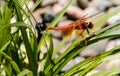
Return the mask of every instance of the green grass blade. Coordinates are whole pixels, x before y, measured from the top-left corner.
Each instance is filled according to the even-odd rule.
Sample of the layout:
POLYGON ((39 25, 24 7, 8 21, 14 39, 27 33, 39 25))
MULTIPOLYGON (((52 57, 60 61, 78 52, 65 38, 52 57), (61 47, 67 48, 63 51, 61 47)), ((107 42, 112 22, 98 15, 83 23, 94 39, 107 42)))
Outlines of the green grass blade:
MULTIPOLYGON (((72 50, 69 50, 68 54, 65 55, 60 61, 55 63, 56 64, 54 68, 54 73, 56 73, 62 69, 66 64, 66 63, 78 54, 83 50, 85 49, 85 45, 82 46, 80 42, 80 45, 75 46, 72 50)), ((87 46, 96 42, 100 40, 102 40, 108 38, 120 37, 120 34, 113 34, 115 35, 110 35, 102 36, 98 38, 88 41, 88 45, 87 46)), ((83 41, 82 40, 82 42, 83 42, 83 41)))
POLYGON ((7 47, 10 43, 10 41, 8 41, 1 49, 0 47, 0 52, 1 52, 7 48, 7 47))
MULTIPOLYGON (((84 71, 85 74, 85 71, 87 72, 87 70, 88 70, 88 73, 91 68, 94 68, 96 65, 95 66, 94 65, 91 67, 91 65, 87 63, 91 63, 92 62, 93 65, 95 61, 95 64, 96 64, 96 59, 98 61, 98 64, 97 65, 100 63, 106 61, 106 57, 112 54, 118 53, 119 51, 118 50, 120 50, 120 46, 118 46, 109 51, 106 52, 104 52, 100 54, 88 58, 78 63, 78 64, 75 65, 76 65, 69 69, 69 70, 64 73, 64 76, 71 75, 71 74, 76 73, 76 70, 79 72, 79 70, 82 70, 83 68, 86 68, 85 71, 84 70, 80 72, 83 73, 83 71, 84 71), (90 69, 89 66, 90 66, 90 69), (86 66, 86 65, 88 65, 86 66), (88 69, 86 70, 86 69, 88 69)), ((109 58, 110 59, 110 58, 109 58)), ((82 75, 82 74, 81 75, 82 75)))
POLYGON ((49 36, 48 36, 50 41, 50 45, 47 51, 46 63, 45 64, 45 70, 51 63, 53 50, 53 42, 51 37, 49 36))
POLYGON ((93 76, 114 76, 120 73, 120 68, 111 68, 113 69, 103 70, 101 71, 92 75, 93 76))
POLYGON ((95 33, 97 35, 103 34, 101 35, 109 33, 110 33, 110 32, 115 30, 120 28, 118 28, 120 24, 120 20, 119 22, 117 22, 106 27, 95 33), (108 33, 106 33, 106 32, 107 32, 108 33))
MULTIPOLYGON (((94 24, 96 25, 94 26, 96 26, 100 25, 110 18, 111 17, 115 15, 120 12, 119 8, 120 10, 120 7, 117 8, 113 11, 109 13, 106 13, 103 18, 102 18, 94 24)), ((97 27, 94 27, 94 29, 95 28, 97 27)))
POLYGON ((33 76, 32 71, 28 70, 29 69, 25 69, 19 73, 18 74, 17 76, 33 76))
POLYGON ((17 23, 12 23, 5 26, 8 27, 24 27, 29 28, 32 32, 31 26, 23 22, 15 22, 17 23))
POLYGON ((41 0, 37 0, 34 5, 31 11, 32 13, 36 7, 40 4, 41 0))
POLYGON ((55 48, 53 52, 52 58, 54 58, 54 57, 59 50, 68 40, 67 38, 66 38, 62 40, 55 48))
POLYGON ((2 48, 4 44, 5 44, 11 39, 10 36, 10 29, 8 27, 6 30, 5 25, 0 25, 0 48, 2 48))
POLYGON ((17 63, 13 61, 12 58, 5 53, 1 51, 0 50, 0 54, 4 56, 4 57, 8 59, 15 71, 19 73, 20 71, 20 70, 17 64, 15 64, 17 63))
MULTIPOLYGON (((50 42, 49 48, 47 47, 48 48, 47 53, 47 55, 45 59, 46 61, 45 62, 44 71, 45 75, 52 75, 52 71, 53 65, 54 64, 52 60, 53 48, 53 43, 52 39, 48 34, 48 38, 50 42), (49 68, 49 66, 50 66, 50 67, 49 68)), ((47 36, 46 35, 46 37, 47 37, 47 36)))
MULTIPOLYGON (((26 30, 24 27, 19 28, 21 29, 21 31, 24 43, 27 54, 29 62, 29 67, 28 68, 34 73, 32 74, 36 76, 37 72, 37 61, 35 60, 37 60, 35 55, 36 55, 37 50, 32 50, 32 49, 29 42, 26 30)), ((21 10, 19 9, 19 5, 18 7, 15 0, 15 5, 16 3, 15 8, 17 17, 17 21, 22 22, 23 22, 21 10)), ((22 7, 21 6, 21 8, 22 8, 22 7)))

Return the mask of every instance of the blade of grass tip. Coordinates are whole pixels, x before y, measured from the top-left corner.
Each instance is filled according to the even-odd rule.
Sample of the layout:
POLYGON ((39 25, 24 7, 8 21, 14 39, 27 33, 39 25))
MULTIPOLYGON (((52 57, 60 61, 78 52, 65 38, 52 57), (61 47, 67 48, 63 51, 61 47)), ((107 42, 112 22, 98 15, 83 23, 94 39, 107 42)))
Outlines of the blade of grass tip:
POLYGON ((70 0, 70 2, 65 6, 63 10, 59 12, 59 13, 52 22, 52 24, 51 22, 49 26, 55 26, 57 23, 61 18, 63 16, 67 9, 75 0, 70 0))

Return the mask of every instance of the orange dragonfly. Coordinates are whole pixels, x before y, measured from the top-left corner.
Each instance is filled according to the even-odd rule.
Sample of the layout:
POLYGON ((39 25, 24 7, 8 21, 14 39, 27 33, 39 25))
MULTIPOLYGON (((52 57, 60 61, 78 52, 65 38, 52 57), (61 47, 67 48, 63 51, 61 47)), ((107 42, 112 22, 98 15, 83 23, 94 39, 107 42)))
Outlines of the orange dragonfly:
POLYGON ((93 28, 94 24, 91 22, 89 22, 85 21, 89 18, 94 16, 98 14, 99 13, 96 13, 90 16, 86 17, 86 15, 85 15, 79 19, 65 26, 49 27, 46 29, 51 30, 61 30, 65 31, 66 36, 67 35, 69 34, 74 30, 79 30, 80 31, 79 34, 80 36, 84 37, 83 33, 86 29, 88 34, 89 34, 89 30, 87 30, 93 28))

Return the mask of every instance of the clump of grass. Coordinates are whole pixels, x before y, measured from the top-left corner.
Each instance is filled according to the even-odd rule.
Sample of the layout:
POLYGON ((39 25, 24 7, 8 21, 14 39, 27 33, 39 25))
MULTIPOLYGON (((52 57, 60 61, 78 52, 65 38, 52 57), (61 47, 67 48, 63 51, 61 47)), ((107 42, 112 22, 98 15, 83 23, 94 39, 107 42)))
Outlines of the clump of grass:
MULTIPOLYGON (((23 76, 23 75, 34 76, 40 75, 45 76, 54 76, 59 75, 60 72, 63 67, 72 59, 78 54, 84 50, 87 46, 104 39, 116 38, 120 37, 120 34, 107 34, 110 32, 114 30, 119 29, 120 22, 117 22, 98 31, 87 37, 86 36, 87 44, 87 45, 84 44, 84 40, 83 40, 79 38, 72 42, 72 44, 67 48, 66 48, 65 52, 60 55, 56 58, 53 59, 53 58, 58 50, 62 47, 67 40, 63 39, 59 45, 55 48, 53 48, 53 43, 52 39, 49 35, 45 33, 40 33, 43 35, 42 36, 39 43, 37 43, 37 39, 35 31, 32 30, 33 27, 30 18, 31 15, 32 17, 32 13, 35 8, 40 2, 40 0, 36 0, 38 1, 35 3, 35 5, 31 11, 27 7, 25 8, 29 11, 28 15, 27 12, 21 7, 28 4, 26 3, 30 1, 28 0, 25 1, 21 0, 5 0, 4 6, 0 8, 0 43, 1 41, 0 48, 0 72, 4 71, 5 75, 12 76, 12 75, 23 76), (16 17, 16 22, 12 23, 10 22, 13 17, 16 17), (11 27, 15 27, 16 29, 12 34, 11 32, 11 27), (23 52, 23 48, 22 50, 21 46, 25 46, 25 55, 23 52), (24 16, 30 21, 27 23, 25 22, 24 16), (47 51, 46 53, 41 52, 44 50, 48 50, 47 51), (43 55, 43 57, 39 59, 39 55, 43 55), (42 47, 43 49, 43 45, 46 49, 41 50, 42 47)), ((101 63, 112 59, 110 57, 118 58, 119 54, 120 46, 117 46, 111 50, 88 58, 80 62, 61 74, 61 75, 66 76, 73 75, 77 75, 84 76, 93 69, 101 63)), ((103 17, 103 18, 96 22, 95 26, 97 27, 98 26, 114 15, 120 12, 120 8, 116 8, 114 12, 109 13, 103 17)), ((120 69, 118 68, 113 68, 115 69, 111 69, 94 74, 93 76, 99 76, 108 74, 111 75, 119 74, 120 73, 120 69)), ((72 4, 74 0, 70 0, 70 1, 66 6, 56 17, 51 23, 50 25, 55 25, 59 20, 65 12, 68 7, 72 4)), ((50 31, 45 31, 48 32, 50 31)))

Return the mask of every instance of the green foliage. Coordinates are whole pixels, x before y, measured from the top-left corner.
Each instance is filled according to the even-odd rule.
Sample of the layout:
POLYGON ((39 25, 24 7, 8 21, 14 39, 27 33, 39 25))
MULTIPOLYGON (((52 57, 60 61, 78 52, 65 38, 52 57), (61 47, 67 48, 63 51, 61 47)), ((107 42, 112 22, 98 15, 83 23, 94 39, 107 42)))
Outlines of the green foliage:
MULTIPOLYGON (((117 22, 102 29, 86 37, 87 43, 87 44, 88 45, 84 44, 84 39, 78 38, 74 40, 70 46, 66 48, 65 52, 60 55, 56 58, 55 57, 56 54, 59 49, 66 43, 67 39, 63 39, 58 45, 56 48, 53 48, 53 41, 49 34, 45 33, 45 32, 41 32, 42 36, 39 42, 37 42, 36 32, 33 30, 34 26, 33 28, 30 18, 31 15, 33 17, 32 13, 35 8, 41 1, 42 0, 37 0, 37 1, 31 11, 28 9, 27 4, 30 0, 25 0, 27 1, 21 0, 5 0, 4 6, 0 8, 0 57, 0 72, 5 71, 6 76, 25 76, 23 75, 31 76, 35 76, 39 75, 44 76, 54 76, 59 75, 68 76, 75 75, 84 76, 101 63, 110 60, 119 58, 120 54, 119 55, 120 46, 117 46, 111 50, 110 50, 88 58, 80 62, 61 74, 58 73, 60 73, 62 68, 72 59, 81 52, 88 46, 101 40, 106 39, 116 38, 120 37, 120 34, 111 34, 109 33, 113 31, 120 28, 120 22, 117 22), (13 17, 16 17, 16 22, 12 23, 10 22, 13 17), (22 8, 23 4, 24 5, 26 6, 26 10, 22 8), (29 20, 29 22, 28 23, 24 20, 29 20), (15 30, 11 30, 14 26, 15 30), (25 10, 29 11, 29 13, 25 11, 25 10)), ((115 75, 120 73, 120 69, 118 68, 113 68, 115 69, 110 69, 99 72, 100 73, 93 74, 93 76, 100 76, 104 75, 109 76, 115 75)), ((105 16, 95 23, 95 27, 96 27, 103 23, 108 19, 114 15, 120 12, 119 7, 112 12, 106 15, 102 14, 105 16)), ((63 15, 67 9, 74 1, 75 0, 70 0, 70 1, 66 6, 56 17, 51 23, 50 26, 54 26, 59 20, 63 15)), ((46 32, 50 32, 51 31, 46 31, 46 32)))

